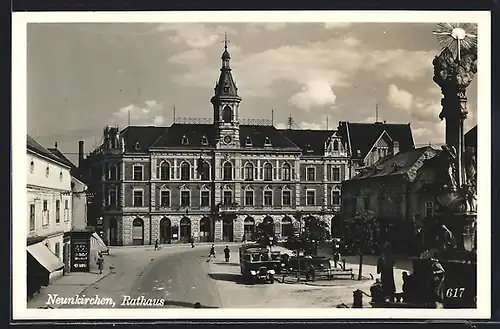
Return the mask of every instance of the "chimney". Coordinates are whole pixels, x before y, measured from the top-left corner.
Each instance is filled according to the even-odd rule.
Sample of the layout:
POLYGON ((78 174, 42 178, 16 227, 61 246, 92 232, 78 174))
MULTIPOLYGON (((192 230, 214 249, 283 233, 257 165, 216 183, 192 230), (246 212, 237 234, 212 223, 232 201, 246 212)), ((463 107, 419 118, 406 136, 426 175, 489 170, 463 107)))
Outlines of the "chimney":
POLYGON ((81 168, 83 164, 84 152, 84 141, 79 141, 78 143, 79 147, 78 156, 78 167, 81 168))
POLYGON ((393 155, 394 155, 398 154, 400 150, 399 149, 399 143, 398 141, 394 141, 393 144, 393 155))
POLYGON ((55 149, 59 148, 58 147, 58 143, 56 141, 54 147, 55 145, 55 149))

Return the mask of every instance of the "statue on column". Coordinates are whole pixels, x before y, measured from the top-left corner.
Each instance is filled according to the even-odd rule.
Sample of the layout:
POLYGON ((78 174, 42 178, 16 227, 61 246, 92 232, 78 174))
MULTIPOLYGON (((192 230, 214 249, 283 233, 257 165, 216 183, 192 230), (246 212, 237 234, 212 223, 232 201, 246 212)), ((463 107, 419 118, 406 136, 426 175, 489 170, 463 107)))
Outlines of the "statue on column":
POLYGON ((447 145, 443 145, 442 148, 446 155, 447 175, 447 181, 446 186, 449 190, 453 192, 457 191, 458 185, 456 177, 456 164, 455 166, 457 154, 454 146, 448 147, 447 145))

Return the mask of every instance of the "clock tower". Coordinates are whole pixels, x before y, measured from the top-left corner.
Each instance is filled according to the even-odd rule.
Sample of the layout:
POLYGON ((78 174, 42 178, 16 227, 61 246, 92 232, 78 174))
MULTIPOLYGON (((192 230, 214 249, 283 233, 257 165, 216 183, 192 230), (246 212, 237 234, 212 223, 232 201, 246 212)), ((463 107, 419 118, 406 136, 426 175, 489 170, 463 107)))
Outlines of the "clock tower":
POLYGON ((230 61, 231 57, 227 48, 227 37, 225 37, 224 44, 224 51, 222 55, 222 66, 220 70, 220 77, 214 89, 215 93, 211 100, 214 112, 214 123, 216 131, 217 148, 236 148, 240 146, 239 135, 239 106, 242 99, 238 94, 238 90, 231 73, 230 61))

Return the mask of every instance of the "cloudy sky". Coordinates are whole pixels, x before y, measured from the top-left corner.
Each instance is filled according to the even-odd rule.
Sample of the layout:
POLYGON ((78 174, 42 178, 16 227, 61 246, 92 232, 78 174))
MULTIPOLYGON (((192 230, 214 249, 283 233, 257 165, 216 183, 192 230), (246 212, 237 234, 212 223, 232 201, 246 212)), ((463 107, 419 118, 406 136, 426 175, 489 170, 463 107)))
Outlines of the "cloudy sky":
MULTIPOLYGON (((444 141, 444 123, 438 119, 440 108, 440 89, 432 82, 432 58, 440 52, 440 47, 432 33, 437 24, 381 23, 268 23, 174 24, 118 23, 29 24, 27 29, 28 133, 49 148, 57 141, 62 152, 76 153, 78 140, 84 140, 87 153, 102 136, 102 129, 107 125, 127 126, 129 111, 132 125, 171 125, 174 104, 178 116, 193 117, 212 117, 210 100, 221 64, 224 34, 228 35, 234 77, 242 97, 240 115, 245 118, 270 118, 274 108, 274 121, 278 127, 284 127, 288 116, 292 115, 297 125, 305 129, 325 129, 327 117, 330 129, 336 128, 338 121, 375 122, 376 104, 379 108, 379 120, 411 124, 416 144, 440 143, 444 141)), ((467 130, 476 124, 476 78, 468 89, 470 117, 466 124, 467 130)))

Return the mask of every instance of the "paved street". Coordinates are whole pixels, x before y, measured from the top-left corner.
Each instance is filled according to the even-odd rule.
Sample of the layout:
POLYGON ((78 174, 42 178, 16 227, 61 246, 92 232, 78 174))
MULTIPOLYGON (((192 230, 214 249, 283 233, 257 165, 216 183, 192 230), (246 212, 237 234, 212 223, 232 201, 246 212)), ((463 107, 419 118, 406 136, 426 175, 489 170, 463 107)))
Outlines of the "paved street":
MULTIPOLYGON (((51 290, 63 297, 79 296, 110 298, 115 302, 115 307, 125 308, 144 307, 191 308, 198 302, 205 308, 259 308, 263 307, 280 308, 325 308, 335 307, 342 303, 348 305, 352 304, 352 294, 354 290, 361 289, 368 293, 373 280, 356 281, 352 280, 334 280, 325 285, 319 283, 297 284, 291 279, 286 281, 293 283, 258 284, 250 285, 243 281, 240 273, 238 253, 239 244, 230 244, 231 258, 229 263, 223 262, 223 249, 225 245, 216 244, 216 258, 207 262, 209 245, 198 245, 193 249, 188 245, 165 246, 158 252, 151 246, 113 248, 110 255, 105 255, 105 270, 112 269, 109 274, 90 286, 65 290, 61 284, 59 291, 51 290), (130 296, 129 305, 122 304, 125 296, 130 296), (165 300, 163 305, 154 305, 154 300, 165 300), (150 299, 152 304, 146 306, 142 303, 150 299)), ((364 275, 368 277, 370 273, 376 276, 375 267, 368 263, 372 261, 369 257, 364 267, 364 275)), ((66 305, 61 308, 110 308, 106 305, 66 305)), ((400 285, 398 278, 402 269, 395 269, 396 285, 400 285)), ((352 268, 357 274, 357 264, 348 262, 347 267, 352 268)), ((364 302, 368 307, 369 298, 365 298, 364 302)), ((44 295, 34 300, 39 303, 44 295)), ((281 275, 276 278, 281 281, 281 275)))

